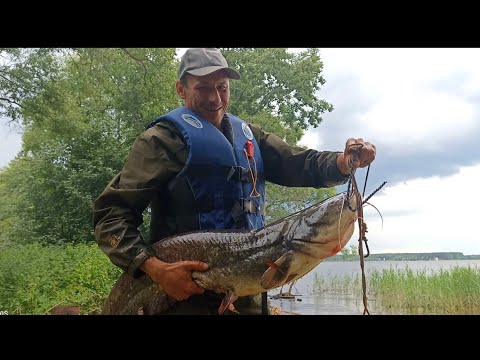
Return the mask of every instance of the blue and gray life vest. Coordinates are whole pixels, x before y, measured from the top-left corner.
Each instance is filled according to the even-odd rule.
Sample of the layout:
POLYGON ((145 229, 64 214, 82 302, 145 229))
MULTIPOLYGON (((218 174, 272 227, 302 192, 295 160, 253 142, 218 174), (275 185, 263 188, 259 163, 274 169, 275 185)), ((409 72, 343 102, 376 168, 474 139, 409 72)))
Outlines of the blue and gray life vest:
POLYGON ((159 117, 146 128, 153 126, 160 121, 167 121, 175 125, 180 131, 187 145, 188 155, 185 167, 169 185, 171 206, 175 207, 174 213, 178 227, 176 231, 188 230, 231 229, 257 229, 264 226, 264 210, 265 191, 264 166, 259 147, 247 123, 239 118, 228 114, 233 132, 233 146, 220 130, 194 112, 185 107, 181 107, 159 117), (182 222, 191 223, 182 227, 182 222), (192 219, 192 211, 196 219, 192 219))

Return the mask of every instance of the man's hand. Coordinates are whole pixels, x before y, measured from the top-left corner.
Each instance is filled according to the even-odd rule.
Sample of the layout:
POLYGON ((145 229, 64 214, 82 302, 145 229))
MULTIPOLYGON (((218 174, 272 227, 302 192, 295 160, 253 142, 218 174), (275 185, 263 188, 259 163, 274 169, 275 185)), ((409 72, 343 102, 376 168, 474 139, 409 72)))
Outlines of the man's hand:
POLYGON ((350 174, 350 159, 354 160, 353 161, 353 166, 356 168, 360 167, 362 168, 367 166, 375 159, 376 153, 376 148, 372 143, 366 142, 361 138, 357 139, 351 138, 347 140, 345 148, 344 153, 340 153, 337 159, 337 165, 339 169, 342 174, 346 175, 350 174))
POLYGON ((204 271, 208 270, 208 264, 200 261, 181 261, 173 263, 166 263, 153 256, 146 260, 140 267, 153 281, 159 284, 166 293, 175 299, 180 301, 186 299, 192 295, 197 294, 202 294, 204 289, 195 284, 192 280, 192 271, 204 271))

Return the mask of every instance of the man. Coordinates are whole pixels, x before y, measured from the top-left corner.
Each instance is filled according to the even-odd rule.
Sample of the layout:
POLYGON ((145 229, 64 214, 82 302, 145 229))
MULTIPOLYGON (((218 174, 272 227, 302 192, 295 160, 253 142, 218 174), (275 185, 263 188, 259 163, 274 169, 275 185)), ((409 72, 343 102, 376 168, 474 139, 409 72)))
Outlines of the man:
MULTIPOLYGON (((181 314, 215 314, 223 296, 197 286, 191 279, 191 271, 206 271, 209 265, 198 261, 166 263, 153 256, 148 246, 165 237, 193 230, 226 229, 257 229, 264 226, 265 180, 287 186, 327 187, 344 183, 349 179, 351 154, 347 148, 352 144, 362 144, 354 167, 365 167, 375 159, 375 146, 360 139, 348 139, 344 152, 320 152, 290 146, 274 134, 267 133, 227 112, 230 96, 230 79, 240 80, 240 74, 229 66, 219 49, 198 48, 187 50, 181 59, 175 91, 184 100, 184 106, 160 117, 149 125, 146 131, 137 138, 120 173, 113 179, 95 202, 94 219, 96 241, 111 261, 135 277, 146 274, 163 288, 166 293, 180 302, 168 313, 181 314), (143 222, 142 214, 149 204, 151 209, 150 239, 143 239, 137 228, 143 222)), ((239 312, 245 314, 260 313, 261 306, 257 298, 240 298, 234 305, 239 312)))

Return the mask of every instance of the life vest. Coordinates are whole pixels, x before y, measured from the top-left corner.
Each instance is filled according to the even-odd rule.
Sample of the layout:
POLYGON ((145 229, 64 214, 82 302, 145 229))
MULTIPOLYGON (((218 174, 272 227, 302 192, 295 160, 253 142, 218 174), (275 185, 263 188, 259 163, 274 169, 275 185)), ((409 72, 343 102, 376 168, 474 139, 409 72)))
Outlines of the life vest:
POLYGON ((264 226, 265 210, 264 202, 265 198, 264 166, 259 147, 247 123, 239 118, 227 113, 233 132, 233 146, 220 130, 191 110, 185 107, 180 107, 158 118, 147 126, 147 129, 161 121, 167 121, 175 125, 180 131, 187 145, 188 155, 184 168, 168 185, 168 207, 167 214, 175 218, 176 227, 168 232, 181 232, 195 230, 226 229, 257 229, 264 226))

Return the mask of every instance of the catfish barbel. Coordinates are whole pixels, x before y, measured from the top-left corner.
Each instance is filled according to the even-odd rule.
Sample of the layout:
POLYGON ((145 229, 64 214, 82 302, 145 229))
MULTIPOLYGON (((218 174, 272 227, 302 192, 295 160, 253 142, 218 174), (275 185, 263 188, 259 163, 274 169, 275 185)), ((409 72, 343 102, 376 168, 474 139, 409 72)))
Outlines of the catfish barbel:
MULTIPOLYGON (((348 242, 353 234, 357 213, 349 208, 357 208, 357 199, 353 192, 343 192, 298 212, 276 221, 258 230, 220 230, 196 231, 173 236, 161 240, 152 245, 152 250, 161 261, 170 263, 186 260, 204 261, 210 268, 204 272, 192 271, 192 279, 199 287, 226 294, 219 308, 220 315, 239 297, 258 294, 294 281, 305 275, 325 259, 338 253, 348 242)), ((138 314, 140 308, 144 314, 159 314, 168 309, 176 300, 167 295, 158 284, 154 282, 145 274, 137 279, 123 272, 113 287, 105 303, 102 314, 138 314)))

